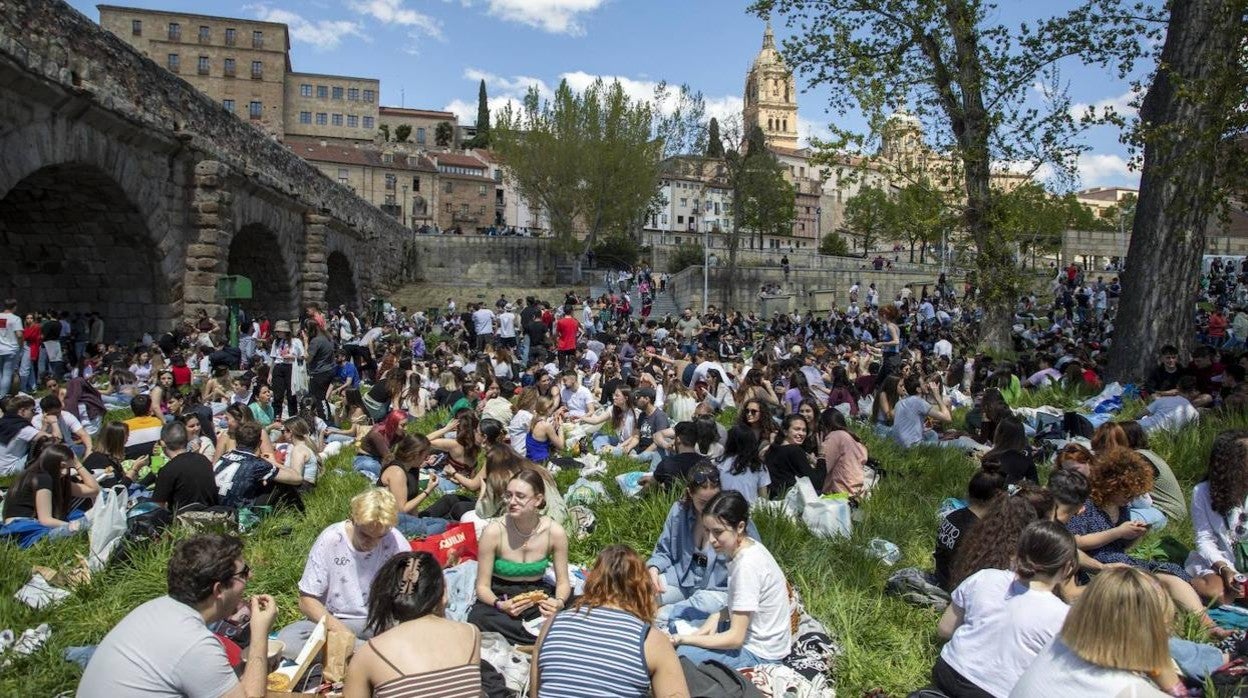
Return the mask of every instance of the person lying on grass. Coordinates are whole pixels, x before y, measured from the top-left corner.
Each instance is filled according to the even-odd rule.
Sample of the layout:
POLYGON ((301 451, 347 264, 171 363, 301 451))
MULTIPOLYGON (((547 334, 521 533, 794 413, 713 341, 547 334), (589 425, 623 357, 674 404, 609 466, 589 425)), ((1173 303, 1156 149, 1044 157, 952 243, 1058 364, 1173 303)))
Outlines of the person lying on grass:
POLYGON ((324 619, 328 630, 351 633, 360 639, 372 636, 367 626, 369 589, 375 576, 388 559, 411 547, 395 527, 397 520, 397 506, 394 496, 386 489, 372 488, 350 499, 350 518, 330 525, 320 533, 312 547, 299 582, 299 607, 305 618, 283 628, 277 637, 285 643, 285 656, 294 659, 319 621, 324 619))
POLYGON ((74 508, 74 501, 84 499, 93 500, 99 493, 99 487, 91 472, 87 470, 68 447, 60 443, 36 442, 35 448, 40 450, 37 456, 15 481, 3 504, 3 525, 0 529, 0 539, 14 536, 22 547, 27 547, 44 538, 60 538, 88 530, 90 520, 84 517, 82 511, 74 508))
POLYGON ((726 604, 719 612, 711 614, 696 632, 671 636, 678 654, 696 663, 714 660, 736 669, 781 662, 791 651, 792 638, 790 622, 791 610, 787 582, 783 572, 769 551, 747 532, 749 505, 741 494, 732 490, 722 492, 709 501, 702 513, 702 521, 714 550, 729 559, 729 575, 726 604))
POLYGON ((77 694, 80 698, 109 698, 146 695, 216 696, 234 698, 264 695, 266 690, 268 636, 278 612, 276 601, 269 595, 254 595, 250 600, 250 638, 245 669, 240 680, 228 660, 223 644, 206 627, 235 613, 244 601, 244 592, 252 571, 243 556, 243 542, 238 538, 217 534, 199 534, 178 543, 168 564, 167 595, 150 600, 128 613, 102 640, 82 675, 77 694))

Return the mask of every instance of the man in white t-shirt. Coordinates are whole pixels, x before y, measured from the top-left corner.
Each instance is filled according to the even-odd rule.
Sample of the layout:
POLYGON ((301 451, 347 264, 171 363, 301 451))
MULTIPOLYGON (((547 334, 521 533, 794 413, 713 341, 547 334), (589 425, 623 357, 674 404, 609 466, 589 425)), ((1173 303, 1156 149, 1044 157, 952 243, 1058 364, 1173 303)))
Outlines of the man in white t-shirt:
POLYGON ((572 417, 582 417, 589 413, 594 400, 592 392, 581 383, 577 373, 571 369, 561 374, 562 385, 561 390, 561 402, 567 409, 567 416, 572 417))
POLYGON ((899 400, 894 409, 894 420, 892 436, 901 445, 907 447, 914 446, 926 440, 935 441, 935 434, 926 431, 924 427, 924 419, 929 416, 935 421, 944 423, 951 422, 952 416, 944 400, 940 385, 935 382, 924 384, 918 373, 907 376, 904 385, 906 396, 899 400), (932 397, 932 402, 928 402, 928 397, 932 397))
POLYGON ((10 298, 5 301, 4 311, 0 313, 0 398, 6 397, 9 393, 12 383, 13 374, 17 371, 21 354, 23 324, 21 318, 16 315, 17 301, 10 298))
POLYGON ((472 312, 472 318, 476 340, 475 346, 477 350, 482 350, 489 344, 493 344, 495 328, 494 327, 495 315, 493 311, 482 305, 472 312))
POLYGON ((124 696, 240 698, 265 695, 267 674, 267 638, 277 614, 277 602, 269 595, 253 595, 250 600, 250 634, 245 669, 240 681, 230 664, 221 641, 208 630, 208 625, 232 616, 244 601, 244 592, 252 570, 243 558, 243 542, 238 538, 217 534, 198 534, 179 543, 168 564, 168 594, 143 603, 125 616, 103 639, 89 661, 77 689, 78 698, 110 698, 124 696))
POLYGON ((319 621, 324 617, 328 630, 349 632, 359 638, 367 638, 368 593, 375 575, 392 556, 412 548, 394 526, 398 522, 393 497, 387 490, 373 489, 351 499, 351 519, 332 524, 322 531, 312 546, 298 587, 300 594, 299 607, 306 618, 283 628, 277 638, 285 643, 285 656, 294 659, 319 621))
POLYGON ((516 337, 516 327, 517 317, 514 312, 514 306, 508 303, 501 313, 497 315, 498 329, 497 336, 500 344, 513 349, 517 346, 516 337))
POLYGON ((1192 400, 1201 395, 1194 376, 1186 375, 1179 379, 1178 388, 1179 394, 1155 398, 1148 406, 1148 413, 1138 420, 1141 427, 1148 433, 1156 431, 1176 431, 1183 426, 1199 419, 1199 412, 1193 405, 1192 400))
POLYGON ((937 357, 942 357, 951 358, 953 353, 953 345, 949 340, 947 335, 942 334, 938 340, 934 343, 933 350, 933 355, 937 357))

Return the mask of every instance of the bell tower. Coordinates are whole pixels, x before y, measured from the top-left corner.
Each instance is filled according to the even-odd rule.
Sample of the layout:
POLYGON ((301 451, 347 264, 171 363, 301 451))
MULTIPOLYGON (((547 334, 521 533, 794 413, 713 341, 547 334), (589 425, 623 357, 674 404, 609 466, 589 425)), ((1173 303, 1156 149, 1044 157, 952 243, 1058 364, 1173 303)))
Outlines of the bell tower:
POLYGON ((791 149, 798 149, 798 123, 796 93, 794 78, 774 44, 774 35, 768 19, 763 38, 763 45, 746 77, 744 99, 743 122, 747 131, 756 125, 761 128, 768 145, 791 149))

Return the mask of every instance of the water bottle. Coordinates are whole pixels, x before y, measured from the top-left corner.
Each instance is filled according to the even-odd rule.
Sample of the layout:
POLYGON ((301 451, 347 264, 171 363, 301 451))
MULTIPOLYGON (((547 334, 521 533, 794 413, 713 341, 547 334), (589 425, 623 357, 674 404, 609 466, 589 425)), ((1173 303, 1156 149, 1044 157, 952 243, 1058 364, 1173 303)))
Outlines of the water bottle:
POLYGON ((152 474, 156 474, 167 463, 168 459, 164 454, 162 447, 158 442, 153 448, 150 458, 149 465, 149 470, 152 474))
POLYGON ((868 552, 879 559, 882 563, 890 567, 898 562, 901 557, 901 552, 895 544, 883 539, 875 538, 870 541, 867 548, 868 552))

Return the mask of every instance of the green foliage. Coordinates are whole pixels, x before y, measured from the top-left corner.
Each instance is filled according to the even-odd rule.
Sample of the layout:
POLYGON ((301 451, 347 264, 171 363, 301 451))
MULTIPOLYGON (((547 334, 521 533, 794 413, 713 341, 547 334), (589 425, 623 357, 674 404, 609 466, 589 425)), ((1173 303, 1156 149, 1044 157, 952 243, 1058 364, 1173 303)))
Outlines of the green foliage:
POLYGON ((725 154, 724 147, 721 138, 718 120, 712 116, 709 123, 709 130, 706 156, 714 158, 722 158, 725 154))
POLYGON ((391 136, 389 124, 381 123, 378 129, 384 143, 390 141, 391 136))
POLYGON ((394 133, 395 142, 406 143, 411 134, 412 128, 409 124, 401 124, 395 128, 394 133))
POLYGON ((467 147, 480 148, 488 148, 490 144, 490 115, 487 92, 485 83, 483 78, 479 86, 478 105, 476 123, 476 134, 467 147))
POLYGON ((448 147, 453 144, 455 136, 455 128, 450 122, 444 121, 438 124, 435 130, 435 144, 441 147, 448 147))
POLYGON ((576 230, 582 228, 587 249, 603 231, 632 229, 651 203, 658 182, 660 153, 664 142, 652 137, 653 113, 649 103, 631 100, 617 80, 609 85, 599 79, 578 95, 562 80, 551 101, 542 102, 536 89, 530 89, 519 109, 505 108, 498 116, 492 135, 494 145, 522 197, 538 204, 548 214, 557 245, 567 253, 578 249, 576 230))
POLYGON ((676 251, 669 259, 667 272, 674 274, 690 266, 701 266, 705 260, 703 246, 697 243, 686 243, 679 246, 676 251))
POLYGON ((846 256, 850 254, 849 246, 843 237, 838 234, 830 232, 824 235, 819 246, 819 254, 825 255, 846 256))
POLYGON ((864 253, 872 249, 874 242, 884 235, 889 234, 895 224, 896 210, 894 203, 887 193, 875 186, 868 186, 862 188, 845 203, 845 227, 861 237, 864 253))
MULTIPOLYGON (((895 230, 903 235, 910 247, 910 262, 914 262, 915 246, 941 242, 943 232, 948 232, 955 223, 951 214, 951 209, 944 193, 936 189, 925 178, 902 188, 894 201, 895 211, 892 220, 895 230)), ((919 261, 923 261, 921 254, 919 261)))
POLYGON ((615 233, 604 236, 596 241, 592 249, 599 266, 621 269, 630 269, 637 264, 640 253, 640 247, 637 241, 632 236, 622 233, 615 233))
POLYGON ((791 235, 795 212, 795 194, 793 186, 784 178, 785 168, 767 148, 756 149, 751 145, 751 150, 745 155, 737 169, 735 180, 736 185, 733 199, 735 212, 739 213, 739 228, 763 234, 791 235))

